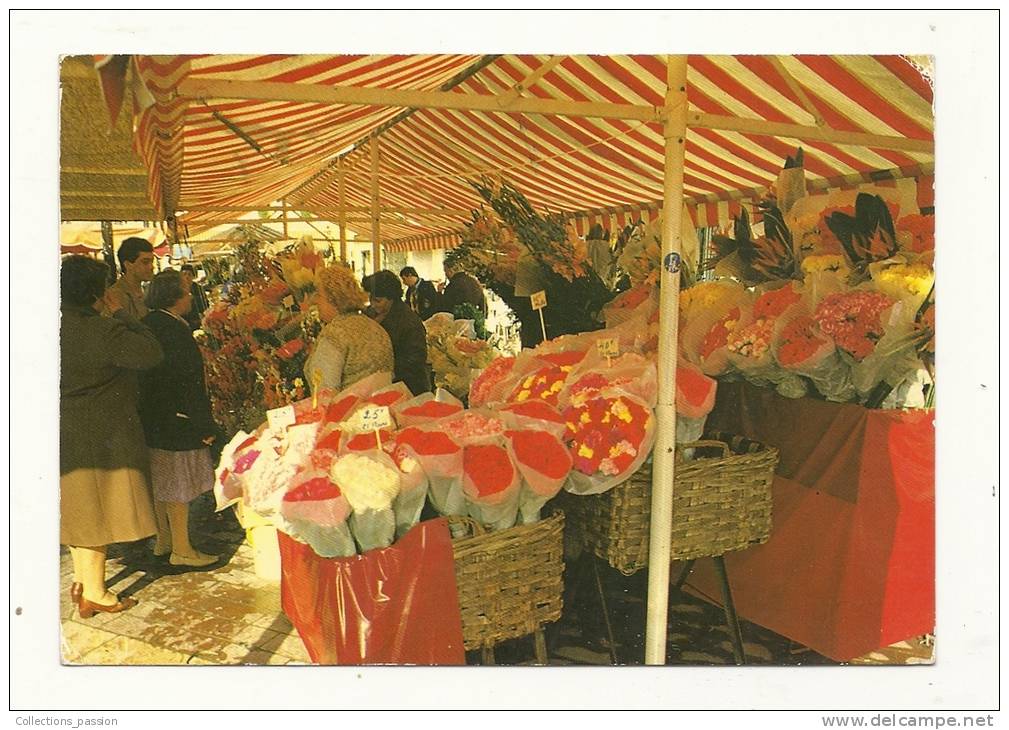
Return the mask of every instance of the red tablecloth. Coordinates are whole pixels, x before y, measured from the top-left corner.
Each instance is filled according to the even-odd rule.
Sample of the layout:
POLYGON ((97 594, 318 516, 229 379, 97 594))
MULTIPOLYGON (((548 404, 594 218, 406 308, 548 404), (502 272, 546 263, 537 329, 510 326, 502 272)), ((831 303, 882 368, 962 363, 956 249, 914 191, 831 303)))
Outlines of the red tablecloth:
MULTIPOLYGON (((834 660, 845 661, 912 636, 935 630, 934 556, 934 413, 930 411, 882 411, 809 399, 792 400, 746 384, 724 384, 708 422, 710 429, 734 433, 778 447, 782 456, 773 489, 773 527, 768 543, 725 555, 735 605, 740 616, 790 638, 834 660)), ((690 583, 707 597, 721 596, 710 561, 699 561, 690 583)))
POLYGON ((451 539, 445 518, 420 522, 393 546, 354 557, 329 559, 318 556, 311 548, 282 533, 278 534, 282 567, 282 607, 303 640, 313 663, 330 664, 465 665, 465 655, 451 539))

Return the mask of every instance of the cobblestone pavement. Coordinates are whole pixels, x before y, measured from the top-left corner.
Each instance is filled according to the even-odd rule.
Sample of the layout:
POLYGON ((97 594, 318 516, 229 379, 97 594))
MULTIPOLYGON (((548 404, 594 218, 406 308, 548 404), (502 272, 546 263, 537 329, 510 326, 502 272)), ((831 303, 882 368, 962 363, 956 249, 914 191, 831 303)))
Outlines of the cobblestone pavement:
MULTIPOLYGON (((80 619, 68 596, 73 567, 65 548, 61 555, 60 589, 63 663, 90 665, 283 665, 311 663, 300 638, 280 608, 280 585, 256 575, 253 551, 232 512, 213 513, 212 498, 207 494, 193 504, 191 530, 197 549, 222 556, 218 563, 205 570, 178 568, 151 554, 148 541, 110 547, 107 568, 109 590, 139 599, 139 605, 121 614, 97 614, 89 620, 80 619)), ((578 562, 567 565, 565 611, 560 621, 546 628, 549 663, 554 666, 641 664, 643 660, 646 573, 625 577, 602 564, 578 562), (596 568, 605 595, 614 643, 615 663, 595 577, 596 568)), ((721 608, 684 593, 673 593, 670 601, 667 663, 681 665, 733 665, 732 645, 721 608)), ((744 621, 741 626, 748 665, 827 665, 835 663, 769 631, 744 621)), ((858 659, 852 664, 895 664, 930 663, 934 647, 918 640, 910 640, 858 659)), ((529 637, 503 643, 494 649, 496 664, 524 665, 534 663, 533 639, 529 637)), ((469 663, 480 663, 480 654, 472 651, 467 658, 469 663)))

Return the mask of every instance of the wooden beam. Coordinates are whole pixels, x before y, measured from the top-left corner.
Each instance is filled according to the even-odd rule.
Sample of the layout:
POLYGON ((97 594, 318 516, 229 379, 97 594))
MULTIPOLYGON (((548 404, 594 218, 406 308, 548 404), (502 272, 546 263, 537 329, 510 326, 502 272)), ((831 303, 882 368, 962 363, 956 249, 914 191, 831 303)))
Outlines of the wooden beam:
POLYGON ((661 108, 643 105, 518 98, 503 104, 498 96, 489 95, 457 94, 449 92, 390 89, 267 82, 250 82, 194 78, 190 77, 180 82, 177 88, 180 97, 199 99, 235 99, 397 107, 434 108, 491 112, 505 112, 619 119, 657 122, 661 120, 661 108))
POLYGON ((61 189, 60 194, 61 198, 99 198, 103 199, 107 198, 114 199, 119 198, 133 200, 139 199, 146 200, 147 198, 146 193, 142 191, 101 191, 73 190, 61 189))
MULTIPOLYGON (((322 215, 326 214, 335 215, 341 212, 340 206, 334 208, 319 206, 290 205, 285 208, 265 206, 212 206, 194 205, 192 206, 183 206, 185 213, 196 212, 269 212, 296 211, 311 213, 322 215)), ((379 211, 384 214, 424 215, 441 216, 468 216, 472 213, 471 209, 430 207, 431 208, 379 206, 379 211)), ((370 218, 371 206, 346 206, 342 211, 350 213, 368 213, 370 218)))
POLYGON ((522 81, 514 86, 508 91, 498 96, 499 104, 506 105, 511 103, 522 96, 524 92, 534 87, 542 77, 551 71, 564 60, 567 56, 552 56, 522 81))
POLYGON ((822 116, 806 94, 804 90, 791 73, 787 71, 779 57, 775 55, 769 55, 765 57, 776 70, 800 101, 803 107, 812 117, 817 127, 821 127, 825 126, 825 121, 822 116))
POLYGON ((120 168, 116 167, 106 168, 91 168, 72 166, 62 166, 60 169, 61 173, 95 175, 111 175, 124 176, 147 177, 148 173, 146 169, 140 168, 120 168))
POLYGON ((716 115, 694 112, 689 112, 688 117, 688 127, 745 133, 770 136, 789 137, 801 140, 812 140, 826 142, 930 154, 934 153, 934 141, 836 130, 825 127, 814 127, 716 115))

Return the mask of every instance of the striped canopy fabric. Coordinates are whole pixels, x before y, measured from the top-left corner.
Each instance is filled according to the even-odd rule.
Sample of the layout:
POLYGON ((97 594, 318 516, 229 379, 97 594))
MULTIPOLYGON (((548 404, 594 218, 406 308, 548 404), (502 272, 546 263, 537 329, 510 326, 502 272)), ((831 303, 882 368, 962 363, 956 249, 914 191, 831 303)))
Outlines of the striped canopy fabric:
MULTIPOLYGON (((540 210, 567 213, 582 234, 596 221, 612 227, 659 216, 663 189, 663 136, 658 119, 625 119, 554 115, 508 110, 507 99, 535 99, 662 107, 666 88, 665 56, 412 55, 407 56, 208 56, 136 57, 136 65, 154 102, 139 115, 136 144, 148 168, 151 200, 166 216, 178 211, 191 232, 242 217, 244 212, 282 201, 295 210, 314 212, 322 220, 336 220, 341 201, 337 158, 341 160, 347 227, 366 240, 371 237, 372 157, 369 138, 377 140, 381 241, 389 251, 453 246, 470 211, 482 203, 470 182, 485 176, 506 178, 540 210), (502 98, 501 110, 411 109, 389 103, 328 103, 314 99, 314 91, 347 87, 396 91, 442 91, 450 94, 502 98), (190 97, 177 91, 184 81, 264 82, 306 92, 313 100, 190 97)), ((864 143, 832 142, 689 125, 685 150, 684 192, 697 225, 721 225, 774 183, 786 157, 802 145, 809 192, 906 179, 919 186, 919 200, 930 206, 933 165, 933 91, 927 68, 905 56, 690 56, 687 64, 687 112, 912 140, 922 143, 900 150, 864 143)))

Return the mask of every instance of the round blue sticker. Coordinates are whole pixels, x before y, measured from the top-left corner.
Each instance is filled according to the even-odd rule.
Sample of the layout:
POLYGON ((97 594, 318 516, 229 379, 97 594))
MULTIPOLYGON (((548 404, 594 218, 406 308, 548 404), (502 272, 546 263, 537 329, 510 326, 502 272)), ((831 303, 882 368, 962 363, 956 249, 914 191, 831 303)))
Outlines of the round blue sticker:
POLYGON ((665 256, 664 263, 664 268, 671 273, 676 273, 680 271, 681 265, 681 258, 679 253, 671 252, 665 256))

